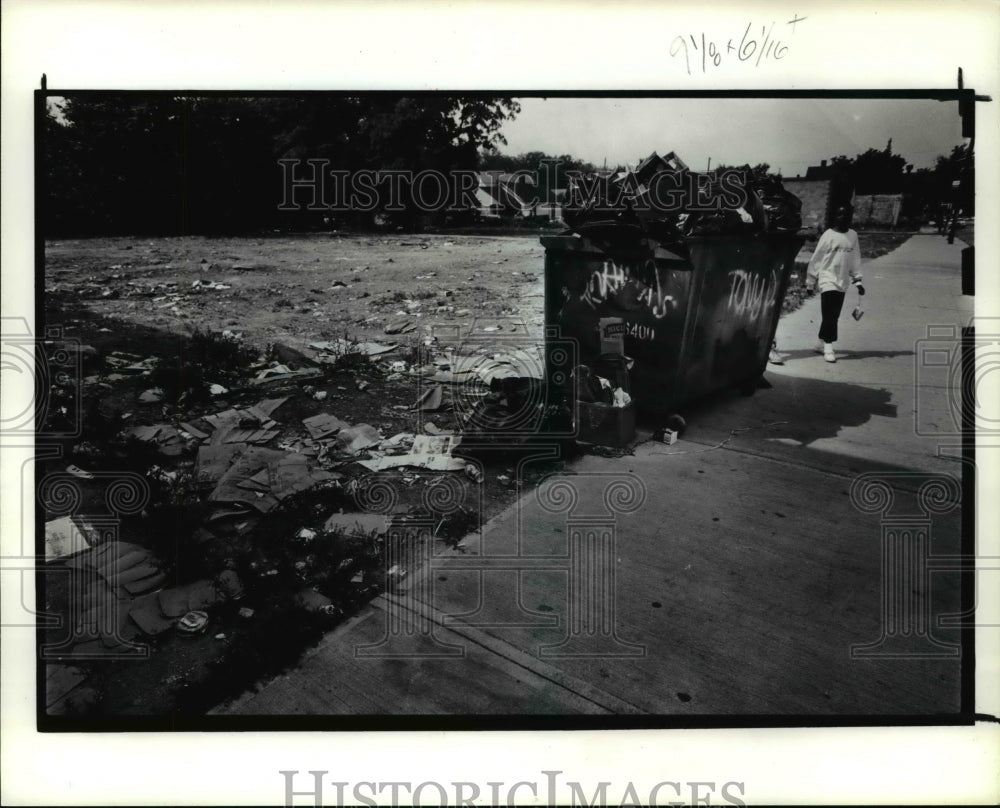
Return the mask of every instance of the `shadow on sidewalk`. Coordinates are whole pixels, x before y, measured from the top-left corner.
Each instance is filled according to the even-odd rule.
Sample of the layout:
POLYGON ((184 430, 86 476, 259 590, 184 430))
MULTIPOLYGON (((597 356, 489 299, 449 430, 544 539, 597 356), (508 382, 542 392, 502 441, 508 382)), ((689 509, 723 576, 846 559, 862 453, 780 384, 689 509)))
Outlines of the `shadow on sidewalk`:
POLYGON ((734 430, 742 437, 765 440, 784 439, 806 446, 817 440, 834 438, 846 427, 858 427, 868 422, 872 417, 897 418, 897 410, 890 391, 842 382, 774 375, 767 376, 771 389, 761 389, 749 398, 733 390, 723 391, 686 407, 682 413, 687 421, 690 436, 695 437, 702 433, 729 433, 734 430))
MULTIPOLYGON (((834 346, 838 361, 860 359, 889 359, 904 356, 915 356, 914 351, 907 350, 903 351, 851 351, 839 349, 834 346)), ((784 351, 780 352, 786 361, 793 360, 815 358, 820 358, 822 354, 812 349, 797 349, 799 350, 784 351)))

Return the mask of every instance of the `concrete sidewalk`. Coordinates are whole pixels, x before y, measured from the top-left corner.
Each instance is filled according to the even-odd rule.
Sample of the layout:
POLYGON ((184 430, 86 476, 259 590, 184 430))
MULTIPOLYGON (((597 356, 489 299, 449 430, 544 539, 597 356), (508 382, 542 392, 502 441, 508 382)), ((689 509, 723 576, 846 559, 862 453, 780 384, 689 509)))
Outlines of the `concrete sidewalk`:
MULTIPOLYGON (((962 472, 959 460, 938 456, 942 436, 916 434, 921 418, 945 431, 949 411, 948 379, 922 373, 915 361, 928 326, 965 326, 972 313, 971 300, 960 297, 959 244, 949 246, 942 237, 916 236, 893 253, 865 265, 866 315, 862 321, 841 320, 840 362, 830 365, 811 351, 818 326, 818 299, 780 321, 777 340, 788 361, 766 373, 772 386, 750 398, 723 395, 690 413, 685 437, 673 446, 647 441, 623 458, 586 457, 528 494, 467 541, 463 552, 436 552, 398 595, 383 595, 357 617, 327 636, 298 668, 214 712, 247 715, 776 715, 925 715, 958 712, 961 696, 957 630, 938 627, 934 618, 961 610, 957 573, 936 572, 925 582, 884 575, 887 517, 926 512, 923 483, 962 472), (860 474, 875 475, 874 485, 862 495, 851 489, 860 474)), ((957 489, 948 487, 932 519, 895 523, 903 529, 928 531, 927 550, 936 556, 960 553, 961 517, 957 489)))

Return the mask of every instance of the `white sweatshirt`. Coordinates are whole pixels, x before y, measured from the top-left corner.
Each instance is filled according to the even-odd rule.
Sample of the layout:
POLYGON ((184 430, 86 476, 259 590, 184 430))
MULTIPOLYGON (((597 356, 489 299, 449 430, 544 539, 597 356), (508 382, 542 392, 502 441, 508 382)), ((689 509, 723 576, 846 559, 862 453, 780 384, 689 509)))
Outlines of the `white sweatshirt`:
POLYGON ((833 291, 845 292, 851 282, 858 282, 862 281, 860 248, 857 233, 851 228, 845 233, 841 233, 831 228, 826 230, 819 239, 808 266, 806 282, 808 287, 817 286, 820 292, 833 291))

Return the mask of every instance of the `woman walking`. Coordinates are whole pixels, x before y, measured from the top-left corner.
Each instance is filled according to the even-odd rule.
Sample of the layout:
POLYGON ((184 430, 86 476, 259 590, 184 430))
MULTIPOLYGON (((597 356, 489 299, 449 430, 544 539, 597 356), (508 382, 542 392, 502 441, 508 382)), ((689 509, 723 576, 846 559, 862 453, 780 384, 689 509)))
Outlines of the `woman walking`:
POLYGON ((816 349, 830 363, 837 362, 833 344, 838 339, 838 323, 848 286, 852 284, 856 286, 860 295, 866 294, 862 282, 860 248, 857 234, 850 226, 853 210, 850 206, 841 206, 836 209, 833 219, 833 226, 822 234, 808 265, 806 284, 807 293, 813 294, 818 287, 821 294, 821 310, 822 320, 818 335, 820 341, 816 349))

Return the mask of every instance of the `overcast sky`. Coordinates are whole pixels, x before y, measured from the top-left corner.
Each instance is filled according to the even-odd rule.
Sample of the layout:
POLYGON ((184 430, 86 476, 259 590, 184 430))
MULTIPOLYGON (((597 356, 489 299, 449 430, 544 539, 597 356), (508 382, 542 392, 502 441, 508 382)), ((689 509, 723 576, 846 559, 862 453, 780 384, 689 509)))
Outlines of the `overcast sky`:
POLYGON ((918 167, 932 166, 937 155, 950 153, 952 147, 963 142, 956 102, 919 100, 703 99, 521 98, 521 113, 501 130, 509 143, 500 150, 511 155, 535 150, 553 154, 567 154, 601 165, 633 164, 655 150, 662 154, 674 150, 692 169, 705 170, 709 156, 713 166, 722 163, 737 165, 766 162, 785 176, 794 176, 823 159, 842 154, 853 157, 871 147, 883 149, 891 136, 893 150, 918 167))

